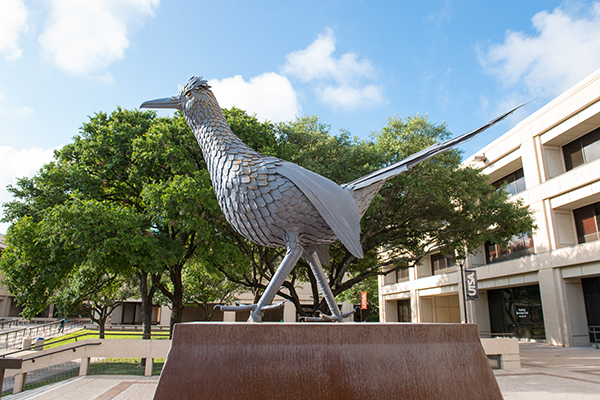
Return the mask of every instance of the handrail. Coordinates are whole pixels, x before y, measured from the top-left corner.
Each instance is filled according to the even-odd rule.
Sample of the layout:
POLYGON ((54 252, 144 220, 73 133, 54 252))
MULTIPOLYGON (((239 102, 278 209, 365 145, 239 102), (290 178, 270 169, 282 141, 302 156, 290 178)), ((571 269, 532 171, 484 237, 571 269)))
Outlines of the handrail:
POLYGON ((24 321, 19 317, 2 317, 4 318, 0 318, 0 328, 3 329, 5 324, 8 324, 8 328, 9 328, 14 324, 18 326, 20 322, 24 321))
MULTIPOLYGON (((55 344, 64 341, 75 339, 77 342, 77 338, 85 336, 100 335, 100 333, 98 332, 89 332, 87 333, 86 333, 55 341, 49 341, 44 344, 45 345, 55 344)), ((116 336, 130 336, 133 334, 131 333, 123 332, 119 332, 105 331, 104 333, 105 335, 116 336)), ((156 334, 151 333, 151 337, 154 336, 166 336, 170 333, 164 333, 166 334, 160 333, 154 333, 156 334)), ((139 334, 142 335, 142 333, 139 334)))
POLYGON ((60 353, 71 350, 75 352, 77 348, 79 348, 89 346, 100 345, 103 343, 99 342, 92 342, 90 343, 86 343, 74 346, 68 348, 60 349, 56 351, 46 353, 27 358, 23 358, 22 361, 30 361, 35 362, 36 359, 51 355, 60 353))
MULTIPOLYGON (((40 337, 40 335, 52 335, 55 333, 54 329, 60 327, 60 320, 55 320, 54 322, 21 328, 4 332, 0 332, 0 343, 7 349, 11 347, 16 347, 21 340, 28 337, 40 337)), ((68 331, 72 331, 82 324, 77 320, 69 320, 65 325, 65 329, 68 331)))
MULTIPOLYGON (((91 333, 86 333, 74 336, 67 338, 54 341, 48 341, 44 343, 44 346, 53 345, 62 342, 69 341, 75 339, 75 342, 77 342, 77 339, 81 337, 91 336, 98 335, 99 337, 99 332, 89 332, 91 333)), ((33 350, 31 349, 22 349, 11 352, 5 353, 0 355, 0 359, 4 358, 7 356, 33 350)), ((112 332, 108 335, 114 336, 112 335, 119 336, 129 336, 132 334, 130 333, 116 332, 112 332)), ((170 334, 151 334, 151 336, 167 336, 170 334)))

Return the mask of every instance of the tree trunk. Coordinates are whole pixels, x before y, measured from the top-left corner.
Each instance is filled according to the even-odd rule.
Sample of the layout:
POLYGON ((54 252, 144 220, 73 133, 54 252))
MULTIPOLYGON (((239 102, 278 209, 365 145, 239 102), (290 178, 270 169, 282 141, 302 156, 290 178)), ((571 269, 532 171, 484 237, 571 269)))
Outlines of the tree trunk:
POLYGON ((105 339, 105 325, 107 317, 107 316, 104 309, 102 309, 102 311, 101 315, 98 320, 99 332, 99 339, 105 339))
POLYGON ((149 295, 148 284, 148 273, 139 271, 136 274, 140 282, 141 301, 142 301, 141 307, 141 311, 143 328, 143 334, 142 339, 147 340, 151 339, 151 328, 152 306, 152 300, 149 295))
POLYGON ((182 280, 182 265, 174 266, 170 273, 170 277, 173 284, 172 310, 170 324, 170 338, 172 338, 174 325, 181 322, 182 318, 183 311, 184 305, 183 298, 184 290, 182 280))

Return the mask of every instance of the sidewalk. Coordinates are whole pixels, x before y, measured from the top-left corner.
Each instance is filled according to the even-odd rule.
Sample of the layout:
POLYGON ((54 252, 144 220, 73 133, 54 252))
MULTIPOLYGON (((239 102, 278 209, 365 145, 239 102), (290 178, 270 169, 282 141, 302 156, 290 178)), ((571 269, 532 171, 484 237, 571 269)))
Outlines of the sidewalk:
MULTIPOLYGON (((505 400, 567 400, 571 399, 582 400, 600 400, 600 351, 592 347, 560 348, 537 343, 520 343, 522 369, 505 371, 501 370, 494 371, 505 400)), ((152 400, 159 377, 117 376, 85 376, 17 394, 2 397, 6 400, 23 400, 27 399, 44 400, 152 400)))
POLYGON ((3 396, 1 400, 27 400, 31 399, 40 400, 113 400, 152 400, 155 392, 159 377, 157 376, 147 377, 133 376, 114 375, 110 376, 87 376, 74 378, 66 381, 23 392, 13 395, 3 396))
POLYGON ((505 371, 501 370, 495 371, 497 379, 505 400, 566 400, 570 399, 585 400, 600 399, 600 351, 591 346, 566 348, 554 347, 538 343, 520 343, 521 363, 522 369, 505 371))

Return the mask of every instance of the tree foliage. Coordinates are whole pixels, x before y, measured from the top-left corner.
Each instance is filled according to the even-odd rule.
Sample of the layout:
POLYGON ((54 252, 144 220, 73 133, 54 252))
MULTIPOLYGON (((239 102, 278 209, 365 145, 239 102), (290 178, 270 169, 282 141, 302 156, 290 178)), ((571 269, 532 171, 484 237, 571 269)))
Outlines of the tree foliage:
POLYGON ((25 315, 34 315, 73 271, 83 264, 128 276, 137 275, 142 287, 141 296, 146 303, 145 311, 149 319, 152 302, 151 294, 160 289, 173 305, 172 323, 179 322, 184 304, 181 277, 184 265, 197 251, 210 242, 224 221, 213 193, 203 159, 193 136, 181 117, 157 118, 154 113, 118 109, 111 114, 99 113, 90 118, 73 141, 55 154, 55 160, 30 179, 22 179, 11 189, 16 200, 7 205, 4 220, 14 222, 7 234, 7 256, 2 262, 6 282, 24 308, 25 315), (171 283, 171 291, 160 278, 164 274, 171 283), (19 272, 23 268, 31 273, 19 272))
MULTIPOLYGON (((264 290, 283 256, 283 250, 261 247, 243 238, 228 225, 217 203, 200 149, 182 117, 158 118, 155 113, 117 109, 112 114, 99 113, 91 117, 71 143, 56 152, 54 161, 46 165, 34 177, 21 179, 10 190, 16 199, 5 206, 4 221, 13 222, 6 236, 8 247, 0 264, 7 284, 28 316, 36 315, 63 288, 65 281, 78 276, 82 268, 98 277, 138 277, 147 326, 155 292, 160 291, 172 308, 172 324, 180 321, 185 304, 224 301, 240 286, 253 291, 256 297, 264 290)), ((361 221, 361 243, 366 257, 358 260, 337 241, 330 247, 331 263, 326 271, 333 294, 338 296, 362 283, 371 288, 374 277, 416 264, 433 249, 464 256, 466 251, 474 251, 484 242, 506 243, 513 234, 530 231, 534 226, 530 211, 519 202, 509 201, 504 190, 496 191, 479 170, 461 166, 461 152, 452 150, 425 162, 386 183, 361 221)), ((340 183, 346 183, 397 161, 450 136, 444 124, 433 124, 423 115, 389 119, 386 126, 365 141, 352 136, 346 131, 330 136, 329 127, 314 116, 307 116, 285 123, 261 122, 238 108, 223 111, 232 129, 245 143, 261 152, 294 162, 340 183)), ((293 301, 300 315, 311 314, 321 307, 316 282, 305 262, 300 261, 278 294, 293 301), (297 282, 311 282, 314 305, 303 308, 296 290, 297 282)))

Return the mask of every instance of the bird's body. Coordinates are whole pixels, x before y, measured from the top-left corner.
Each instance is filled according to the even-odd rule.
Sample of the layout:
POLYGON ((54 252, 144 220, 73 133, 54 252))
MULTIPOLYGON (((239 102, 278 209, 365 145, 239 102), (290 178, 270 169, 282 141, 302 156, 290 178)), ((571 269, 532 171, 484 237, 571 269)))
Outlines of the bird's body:
POLYGON ((272 157, 266 157, 238 142, 225 142, 217 148, 206 149, 202 147, 218 202, 228 221, 240 234, 262 246, 273 247, 285 247, 285 231, 297 231, 302 246, 318 243, 330 243, 336 240, 336 236, 310 201, 292 181, 276 171, 282 165, 282 161, 272 157))
MULTIPOLYGON (((337 240, 336 235, 314 204, 293 181, 298 174, 312 174, 314 179, 320 179, 320 183, 334 183, 296 165, 277 158, 263 155, 245 145, 230 129, 214 95, 209 91, 205 91, 202 101, 198 101, 194 110, 183 114, 191 127, 201 148, 219 204, 228 222, 242 235, 260 245, 271 247, 286 247, 285 232, 297 232, 301 245, 329 244, 337 240)), ((340 193, 345 191, 338 186, 340 193)))
POLYGON ((322 176, 289 162, 261 154, 245 145, 231 130, 216 99, 206 81, 193 77, 181 90, 178 96, 146 102, 140 107, 157 108, 180 108, 201 147, 218 201, 229 223, 242 235, 260 245, 271 247, 286 247, 287 253, 257 305, 226 308, 229 309, 252 309, 250 321, 259 321, 300 256, 306 259, 333 315, 326 320, 341 321, 343 317, 338 308, 321 265, 328 262, 325 249, 331 243, 339 239, 352 254, 359 258, 363 256, 360 240, 360 219, 386 180, 429 158, 471 138, 507 116, 509 112, 478 129, 444 143, 436 144, 397 163, 341 186, 322 176))

